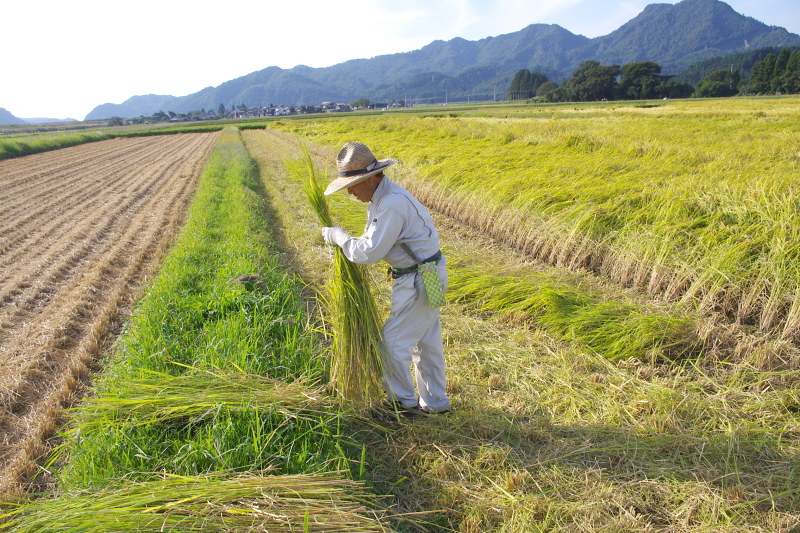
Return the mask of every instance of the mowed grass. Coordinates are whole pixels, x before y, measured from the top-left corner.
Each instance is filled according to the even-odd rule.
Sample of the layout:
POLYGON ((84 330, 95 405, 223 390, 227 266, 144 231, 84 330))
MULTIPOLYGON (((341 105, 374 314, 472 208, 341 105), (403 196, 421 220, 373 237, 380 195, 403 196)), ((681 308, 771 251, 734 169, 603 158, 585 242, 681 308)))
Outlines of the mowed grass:
POLYGON ((791 342, 800 334, 799 274, 800 198, 795 182, 800 166, 797 114, 800 110, 800 98, 775 99, 730 99, 715 101, 673 101, 666 105, 644 108, 621 103, 592 106, 534 106, 465 113, 344 119, 321 121, 282 121, 271 126, 330 147, 339 146, 356 134, 382 156, 389 154, 402 160, 405 184, 430 206, 552 264, 578 270, 589 269, 622 286, 639 288, 658 298, 679 303, 751 333, 765 332, 791 342))
POLYGON ((205 167, 186 226, 110 354, 93 396, 73 412, 59 453, 48 467, 57 478, 57 492, 12 510, 13 520, 4 526, 14 531, 161 531, 163 527, 194 531, 267 529, 271 531, 316 531, 381 530, 377 519, 369 514, 365 490, 357 479, 364 475, 363 447, 347 436, 344 426, 355 422, 321 390, 327 378, 326 358, 321 356, 321 346, 310 329, 301 285, 278 262, 280 251, 268 221, 269 209, 254 166, 235 128, 223 132, 205 167))
MULTIPOLYGON (((450 293, 451 303, 442 310, 450 393, 455 410, 446 417, 427 417, 388 434, 359 434, 366 443, 367 472, 379 493, 390 494, 396 512, 424 512, 428 525, 396 523, 398 529, 408 531, 789 531, 800 524, 798 370, 762 371, 759 367, 779 367, 773 347, 762 342, 751 360, 725 362, 702 356, 716 353, 714 346, 703 346, 672 363, 665 358, 646 356, 664 348, 664 341, 682 338, 685 324, 702 328, 695 315, 678 313, 674 304, 650 300, 635 290, 617 287, 601 276, 586 271, 568 272, 534 260, 439 213, 436 218, 448 259, 452 285, 474 288, 450 293), (622 310, 595 326, 625 332, 623 317, 652 317, 653 322, 682 325, 677 333, 643 341, 634 327, 616 339, 637 356, 611 360, 590 333, 597 329, 581 319, 596 307, 622 310), (543 306, 525 306, 525 298, 536 299, 539 288, 572 300, 561 317, 576 313, 574 327, 542 322, 543 306), (497 297, 507 291, 508 300, 497 297)), ((292 248, 286 263, 317 284, 330 260, 320 237, 318 224, 305 202, 301 186, 281 164, 284 159, 301 156, 298 140, 282 133, 247 132, 244 140, 258 163, 267 193, 278 207, 275 222, 292 248)), ((353 235, 361 233, 364 222, 364 205, 334 194, 331 209, 353 235)), ((362 140, 362 121, 339 121, 337 135, 346 140, 362 140)), ((311 145, 317 164, 330 166, 339 144, 311 145)), ((385 313, 389 285, 379 288, 385 313)), ((403 183, 415 177, 393 172, 403 183)), ((395 154, 387 149, 379 157, 395 154)))

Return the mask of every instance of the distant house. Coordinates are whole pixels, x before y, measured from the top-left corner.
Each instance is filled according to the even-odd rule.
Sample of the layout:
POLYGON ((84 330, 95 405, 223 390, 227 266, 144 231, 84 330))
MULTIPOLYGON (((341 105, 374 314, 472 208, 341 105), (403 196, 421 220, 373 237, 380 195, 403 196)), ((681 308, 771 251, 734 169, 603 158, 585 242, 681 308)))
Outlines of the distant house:
POLYGON ((329 113, 336 112, 348 112, 352 110, 350 106, 346 104, 342 103, 337 103, 332 106, 333 107, 328 107, 325 111, 329 113))

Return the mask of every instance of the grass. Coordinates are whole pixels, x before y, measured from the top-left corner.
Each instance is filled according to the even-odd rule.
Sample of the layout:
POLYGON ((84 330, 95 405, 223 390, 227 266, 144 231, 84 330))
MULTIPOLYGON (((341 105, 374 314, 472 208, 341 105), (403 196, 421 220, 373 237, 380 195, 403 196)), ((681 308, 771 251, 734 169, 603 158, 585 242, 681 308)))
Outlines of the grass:
MULTIPOLYGON (((224 128, 224 124, 208 124, 194 126, 150 125, 144 129, 140 127, 126 129, 110 128, 103 126, 96 126, 92 132, 61 132, 33 135, 19 135, 12 138, 0 138, 0 161, 13 158, 65 148, 98 141, 122 137, 134 137, 188 133, 203 133, 219 131, 224 128)), ((257 129, 265 126, 257 125, 243 125, 242 128, 249 129, 257 129)))
POLYGON ((69 147, 112 138, 112 136, 107 134, 96 132, 89 133, 72 133, 67 135, 63 135, 20 139, 0 139, 0 161, 7 159, 69 147))
POLYGON ((151 401, 186 394, 185 388, 197 388, 193 409, 207 412, 194 424, 189 416, 170 421, 138 408, 138 417, 130 419, 118 413, 111 428, 95 427, 90 410, 76 416, 75 444, 68 463, 62 470, 62 483, 69 488, 74 482, 82 486, 144 472, 164 471, 185 475, 209 471, 275 468, 288 473, 319 471, 333 465, 337 471, 349 465, 348 457, 335 437, 340 416, 334 411, 301 418, 287 418, 281 403, 260 404, 244 383, 256 384, 261 376, 290 383, 324 382, 328 374, 314 338, 306 329, 306 312, 297 282, 278 265, 269 228, 261 212, 266 208, 252 163, 235 130, 225 133, 210 156, 187 221, 179 239, 119 341, 112 361, 99 388, 101 397, 116 397, 119 406, 124 398, 143 392, 136 386, 162 373, 159 381, 182 389, 151 387, 151 401), (215 397, 208 381, 218 381, 228 397, 236 395, 238 386, 243 409, 215 397), (194 376, 172 380, 188 372, 194 376), (238 383, 229 377, 239 375, 238 383))

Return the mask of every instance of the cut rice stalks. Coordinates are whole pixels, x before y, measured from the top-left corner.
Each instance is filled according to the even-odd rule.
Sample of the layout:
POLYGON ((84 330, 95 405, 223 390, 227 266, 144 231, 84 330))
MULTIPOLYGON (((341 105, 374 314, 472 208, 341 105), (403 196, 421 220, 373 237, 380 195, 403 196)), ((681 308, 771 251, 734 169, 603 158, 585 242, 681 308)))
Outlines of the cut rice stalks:
MULTIPOLYGON (((331 386, 337 395, 352 403, 355 408, 368 408, 380 402, 383 397, 382 379, 384 367, 380 347, 381 337, 380 316, 370 288, 370 274, 365 266, 356 264, 348 260, 339 246, 333 246, 333 265, 331 277, 321 298, 327 310, 332 327, 333 339, 331 365, 331 386)), ((304 164, 289 165, 297 175, 305 173, 304 186, 309 200, 324 227, 334 226, 323 190, 318 178, 309 151, 305 149, 304 164)))
POLYGON ((129 483, 117 488, 66 494, 54 499, 44 498, 24 504, 1 517, 11 520, 0 526, 0 531, 19 532, 77 531, 98 532, 226 531, 313 532, 384 532, 382 517, 375 514, 369 504, 372 497, 359 482, 343 479, 336 473, 321 475, 273 475, 224 473, 193 477, 166 475, 154 481, 129 483))
POLYGON ((333 402, 319 387, 315 388, 302 381, 288 382, 241 372, 226 372, 219 370, 200 370, 177 376, 151 371, 144 371, 147 377, 127 381, 112 394, 101 394, 80 409, 79 426, 84 431, 94 425, 101 429, 112 420, 132 420, 136 425, 161 424, 190 420, 195 423, 224 407, 233 411, 248 409, 270 410, 291 418, 300 418, 305 413, 310 414, 336 409, 333 402))

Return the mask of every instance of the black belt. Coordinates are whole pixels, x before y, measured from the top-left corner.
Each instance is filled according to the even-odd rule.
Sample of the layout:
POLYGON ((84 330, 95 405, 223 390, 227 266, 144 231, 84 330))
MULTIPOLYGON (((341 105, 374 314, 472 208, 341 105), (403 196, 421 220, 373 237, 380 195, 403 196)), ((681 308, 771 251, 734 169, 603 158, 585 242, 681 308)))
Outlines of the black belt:
MULTIPOLYGON (((390 274, 394 280, 406 274, 413 273, 418 271, 420 265, 415 265, 410 267, 397 269, 390 267, 388 270, 388 274, 390 274)), ((442 254, 440 250, 432 256, 421 262, 425 264, 432 262, 437 262, 442 259, 442 254)))

